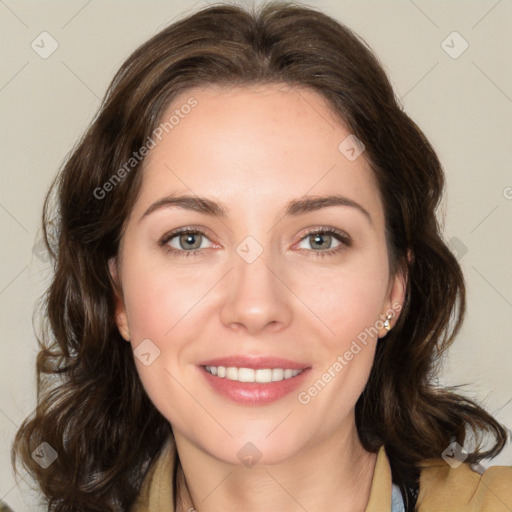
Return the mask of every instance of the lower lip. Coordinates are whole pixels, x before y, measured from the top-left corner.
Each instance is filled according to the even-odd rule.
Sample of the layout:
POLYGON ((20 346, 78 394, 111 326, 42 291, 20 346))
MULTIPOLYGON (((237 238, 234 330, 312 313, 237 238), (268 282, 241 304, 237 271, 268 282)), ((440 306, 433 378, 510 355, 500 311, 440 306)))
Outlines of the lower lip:
POLYGON ((219 394, 230 400, 239 404, 250 405, 262 405, 274 402, 288 395, 298 388, 304 381, 311 368, 306 368, 297 376, 279 381, 267 383, 253 383, 241 382, 215 376, 206 371, 204 367, 200 366, 199 369, 213 389, 219 394))

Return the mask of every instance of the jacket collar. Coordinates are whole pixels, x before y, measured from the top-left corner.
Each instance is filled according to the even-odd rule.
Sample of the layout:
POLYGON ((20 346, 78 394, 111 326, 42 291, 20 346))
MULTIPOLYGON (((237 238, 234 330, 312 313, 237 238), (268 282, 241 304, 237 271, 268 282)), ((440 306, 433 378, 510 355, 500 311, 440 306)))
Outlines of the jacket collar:
MULTIPOLYGON (((147 474, 145 478, 137 501, 130 512, 187 512, 193 508, 192 502, 180 464, 176 470, 177 510, 174 509, 173 478, 177 454, 174 441, 170 439, 163 448, 159 456, 147 474)), ((391 470, 384 446, 381 446, 378 452, 370 492, 370 496, 365 512, 391 512, 392 479, 391 470)))

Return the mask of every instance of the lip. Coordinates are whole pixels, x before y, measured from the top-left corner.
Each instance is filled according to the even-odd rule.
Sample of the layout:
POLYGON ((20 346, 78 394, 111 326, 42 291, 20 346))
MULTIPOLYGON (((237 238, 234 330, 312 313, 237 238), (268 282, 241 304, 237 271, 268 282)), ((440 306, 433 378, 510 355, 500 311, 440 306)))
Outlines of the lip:
POLYGON ((253 356, 233 355, 227 357, 212 359, 199 363, 199 366, 218 366, 244 368, 259 369, 272 369, 276 368, 291 369, 297 370, 310 368, 309 364, 276 357, 260 356, 253 356))
MULTIPOLYGON (((198 366, 198 371, 200 371, 206 381, 217 394, 239 405, 258 406, 272 403, 281 399, 295 391, 307 379, 312 368, 306 368, 297 376, 279 381, 267 383, 247 382, 241 382, 215 376, 206 371, 205 366, 198 366)), ((211 366, 225 366, 222 364, 214 364, 211 366)))

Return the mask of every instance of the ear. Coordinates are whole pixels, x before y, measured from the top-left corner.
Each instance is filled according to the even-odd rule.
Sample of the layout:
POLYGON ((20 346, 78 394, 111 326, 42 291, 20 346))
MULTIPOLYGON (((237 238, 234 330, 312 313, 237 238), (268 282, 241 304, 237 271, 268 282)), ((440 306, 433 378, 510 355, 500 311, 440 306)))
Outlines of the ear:
POLYGON ((116 324, 121 335, 126 341, 130 341, 130 333, 127 315, 121 288, 118 268, 117 257, 113 257, 108 260, 109 270, 112 280, 115 303, 116 304, 115 313, 116 324))
MULTIPOLYGON (((400 315, 405 299, 405 295, 407 287, 408 277, 407 269, 403 268, 398 271, 395 276, 390 279, 385 302, 383 308, 382 320, 389 318, 389 322, 391 329, 395 325, 400 315)), ((379 338, 384 337, 389 331, 385 328, 379 329, 379 338)), ((408 250, 408 260, 411 261, 411 252, 408 250)))

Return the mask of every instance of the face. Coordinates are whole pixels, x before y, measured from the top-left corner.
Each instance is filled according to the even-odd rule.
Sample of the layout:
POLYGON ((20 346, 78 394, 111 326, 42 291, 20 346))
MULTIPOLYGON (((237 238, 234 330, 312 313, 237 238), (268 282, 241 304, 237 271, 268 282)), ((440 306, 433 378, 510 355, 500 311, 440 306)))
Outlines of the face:
POLYGON ((217 87, 189 90, 176 99, 163 117, 167 119, 193 96, 198 103, 151 149, 144 162, 141 191, 126 224, 117 259, 110 261, 111 272, 122 288, 116 315, 119 330, 134 350, 137 369, 148 396, 171 425, 176 436, 205 453, 229 463, 241 464, 240 449, 250 442, 261 463, 274 464, 297 455, 330 438, 355 434, 354 406, 369 377, 377 340, 387 332, 381 325, 386 312, 395 310, 394 325, 406 286, 401 276, 389 276, 383 208, 376 181, 362 153, 358 158, 342 143, 351 133, 335 119, 323 98, 310 90, 271 86, 248 88, 224 89, 217 87), (345 198, 337 201, 310 201, 329 196, 345 198))

